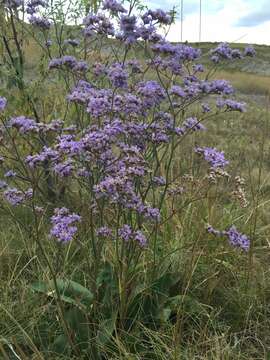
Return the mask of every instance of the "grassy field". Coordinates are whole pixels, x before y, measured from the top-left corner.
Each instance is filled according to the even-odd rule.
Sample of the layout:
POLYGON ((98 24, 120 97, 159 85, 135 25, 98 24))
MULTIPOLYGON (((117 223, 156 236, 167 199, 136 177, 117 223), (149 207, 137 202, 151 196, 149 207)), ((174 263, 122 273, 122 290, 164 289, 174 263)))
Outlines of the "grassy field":
MULTIPOLYGON (((133 294, 125 310, 129 315, 128 325, 120 326, 117 313, 109 319, 104 315, 107 309, 103 303, 95 303, 91 308, 92 320, 85 309, 77 306, 77 298, 63 301, 69 325, 80 340, 83 349, 80 356, 71 356, 65 349, 66 340, 62 335, 56 301, 52 289, 43 290, 42 285, 52 279, 50 269, 42 251, 34 240, 34 228, 29 214, 23 209, 10 210, 11 217, 6 216, 0 208, 0 358, 5 360, 22 359, 65 360, 69 359, 148 360, 266 360, 270 359, 270 227, 269 223, 270 205, 270 141, 269 137, 270 123, 269 107, 270 73, 269 65, 270 49, 265 46, 256 46, 257 58, 223 67, 215 73, 214 78, 230 80, 238 92, 238 98, 248 103, 247 112, 219 115, 205 122, 208 131, 199 135, 195 133, 181 146, 173 171, 185 188, 185 193, 173 200, 167 199, 163 217, 171 220, 160 224, 160 233, 157 244, 157 257, 154 261, 152 250, 146 250, 135 273, 130 275, 131 279, 125 291, 133 294), (213 146, 223 150, 230 163, 228 171, 232 177, 219 179, 217 184, 209 184, 205 174, 204 165, 195 157, 193 149, 195 144, 213 146), (251 247, 248 254, 230 247, 224 239, 213 237, 205 231, 206 219, 218 228, 223 229, 233 223, 241 226, 241 230, 251 238, 251 247), (243 208, 231 193, 237 176, 244 178, 247 206, 243 208), (96 329, 98 358, 95 352, 91 353, 91 334, 86 334, 89 324, 96 329), (149 326, 150 319, 155 318, 155 326, 149 326), (28 232, 19 223, 27 224, 28 232)), ((99 292, 113 308, 119 285, 113 276, 115 268, 112 245, 108 244, 101 256, 99 269, 93 269, 94 256, 88 249, 87 229, 81 242, 68 244, 64 249, 44 234, 40 239, 59 279, 71 279, 87 287, 91 284, 93 272, 98 280, 99 292), (89 257, 83 256, 89 251, 89 257)), ((52 83, 46 89, 44 108, 51 108, 50 118, 64 108, 62 101, 54 98, 56 84, 52 83)), ((29 43, 26 50, 29 54, 27 68, 29 80, 35 81, 33 67, 39 55, 33 44, 29 43)), ((79 205, 85 198, 67 194, 67 203, 79 205)), ((35 91, 44 92, 44 82, 32 85, 35 91)), ((206 54, 213 45, 208 43, 199 45, 206 54)), ((47 230, 50 225, 41 219, 40 228, 47 230)), ((195 105, 190 111, 190 115, 196 115, 198 110, 195 105)))

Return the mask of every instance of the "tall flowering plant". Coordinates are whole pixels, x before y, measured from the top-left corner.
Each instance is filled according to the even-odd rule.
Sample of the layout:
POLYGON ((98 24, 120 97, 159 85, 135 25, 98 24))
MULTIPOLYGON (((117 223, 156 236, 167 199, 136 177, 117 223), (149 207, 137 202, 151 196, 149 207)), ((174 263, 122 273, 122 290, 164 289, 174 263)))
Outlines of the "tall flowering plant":
MULTIPOLYGON (((1 173, 0 188, 2 209, 12 214, 14 221, 19 221, 13 209, 21 207, 30 212, 35 225, 34 239, 38 244, 50 270, 56 292, 63 328, 72 351, 78 352, 78 345, 66 320, 62 294, 59 288, 58 275, 46 253, 46 245, 41 238, 47 235, 47 241, 56 241, 63 250, 71 245, 80 250, 79 256, 86 260, 88 273, 84 286, 92 292, 91 303, 84 311, 97 319, 100 309, 116 309, 115 326, 124 329, 132 326, 129 309, 141 280, 158 275, 160 264, 158 255, 166 237, 163 233, 164 227, 177 213, 177 200, 186 194, 184 174, 174 172, 182 144, 189 137, 206 131, 205 122, 220 113, 245 112, 245 104, 235 101, 233 87, 225 80, 213 80, 209 77, 220 63, 255 55, 253 47, 248 47, 243 53, 225 43, 219 45, 209 53, 211 65, 207 72, 201 63, 202 51, 186 44, 171 43, 162 35, 163 29, 172 23, 171 15, 159 9, 139 13, 136 0, 128 2, 127 7, 115 0, 105 0, 99 13, 88 13, 79 27, 74 27, 74 35, 54 18, 46 1, 30 0, 26 2, 15 0, 4 0, 6 26, 11 28, 13 45, 3 36, 3 45, 9 57, 9 66, 15 68, 17 85, 27 105, 27 114, 22 106, 12 114, 9 106, 12 89, 6 97, 0 96, 1 140, 0 147, 1 173), (29 37, 32 33, 46 64, 43 74, 43 94, 38 100, 29 91, 31 84, 25 74, 25 50, 21 44, 18 30, 22 25, 29 37), (110 277, 114 283, 110 301, 103 307, 99 305, 104 294, 105 262, 110 258, 110 277), (54 83, 55 91, 48 105, 44 99, 44 94, 54 83), (18 51, 20 67, 16 67, 12 51, 18 51), (28 14, 28 25, 22 18, 21 14, 28 14), (194 104, 199 104, 199 111, 194 111, 194 104)), ((210 183, 229 176, 226 170, 229 162, 221 149, 195 146, 193 150, 198 162, 202 162, 207 169, 207 178, 210 183)), ((227 237, 232 245, 248 251, 250 241, 230 223, 228 229, 220 232, 209 225, 206 230, 213 235, 227 237)), ((238 180, 236 196, 245 196, 238 180)), ((96 335, 98 329, 94 326, 90 329, 96 335)))

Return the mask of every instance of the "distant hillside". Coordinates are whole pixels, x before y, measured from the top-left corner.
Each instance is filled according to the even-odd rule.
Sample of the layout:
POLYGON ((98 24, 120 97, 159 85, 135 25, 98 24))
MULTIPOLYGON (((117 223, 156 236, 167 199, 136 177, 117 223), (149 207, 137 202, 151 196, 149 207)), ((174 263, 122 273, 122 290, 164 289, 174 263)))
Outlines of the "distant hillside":
MULTIPOLYGON (((270 76, 270 46, 262 45, 254 45, 257 54, 255 58, 249 58, 248 61, 236 61, 228 63, 222 68, 225 70, 233 70, 265 76, 270 76)), ((192 43, 191 45, 202 49, 203 53, 207 53, 211 49, 215 47, 219 43, 212 43, 207 42, 203 43, 192 43)), ((248 44, 239 44, 235 43, 230 45, 234 48, 244 49, 248 44)))

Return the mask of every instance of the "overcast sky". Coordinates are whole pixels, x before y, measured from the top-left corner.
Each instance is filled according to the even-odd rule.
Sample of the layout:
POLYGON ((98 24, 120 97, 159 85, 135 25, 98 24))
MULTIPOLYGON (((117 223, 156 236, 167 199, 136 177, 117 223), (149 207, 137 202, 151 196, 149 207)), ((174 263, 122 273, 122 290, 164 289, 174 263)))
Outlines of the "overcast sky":
MULTIPOLYGON (((218 41, 239 42, 263 44, 270 44, 270 0, 202 0, 202 41, 218 41)), ((199 37, 199 0, 183 0, 184 6, 183 40, 194 41, 198 41, 199 37)), ((181 0, 145 0, 145 3, 151 8, 171 9, 175 6, 179 13, 181 0)), ((168 38, 173 41, 180 41, 180 20, 178 19, 171 29, 168 38)))

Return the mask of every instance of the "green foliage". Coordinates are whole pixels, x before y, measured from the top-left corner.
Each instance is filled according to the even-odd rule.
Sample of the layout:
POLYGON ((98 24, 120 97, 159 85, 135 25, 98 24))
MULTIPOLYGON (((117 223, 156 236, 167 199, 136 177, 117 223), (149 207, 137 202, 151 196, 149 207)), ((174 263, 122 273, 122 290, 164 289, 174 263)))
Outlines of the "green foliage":
MULTIPOLYGON (((56 279, 56 284, 62 301, 72 304, 79 307, 89 307, 93 300, 93 295, 90 290, 87 289, 83 286, 76 282, 69 280, 56 279)), ((42 293, 50 297, 56 298, 56 293, 55 286, 52 280, 45 282, 39 281, 35 282, 31 285, 31 289, 42 293)))

